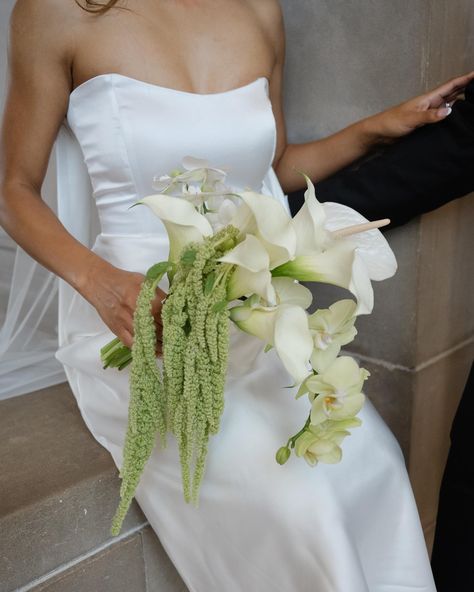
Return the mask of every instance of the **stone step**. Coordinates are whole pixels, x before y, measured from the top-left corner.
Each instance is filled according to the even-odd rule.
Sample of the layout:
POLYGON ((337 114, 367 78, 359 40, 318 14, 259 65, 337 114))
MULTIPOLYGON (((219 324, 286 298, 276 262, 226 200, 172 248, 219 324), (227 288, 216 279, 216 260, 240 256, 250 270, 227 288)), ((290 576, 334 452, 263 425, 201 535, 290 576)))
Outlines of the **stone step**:
POLYGON ((68 385, 65 383, 0 402, 0 592, 24 591, 79 592, 186 592, 186 588, 135 500, 123 524, 121 535, 113 538, 109 533, 110 524, 119 500, 120 481, 117 469, 108 451, 95 440, 84 423, 68 385))

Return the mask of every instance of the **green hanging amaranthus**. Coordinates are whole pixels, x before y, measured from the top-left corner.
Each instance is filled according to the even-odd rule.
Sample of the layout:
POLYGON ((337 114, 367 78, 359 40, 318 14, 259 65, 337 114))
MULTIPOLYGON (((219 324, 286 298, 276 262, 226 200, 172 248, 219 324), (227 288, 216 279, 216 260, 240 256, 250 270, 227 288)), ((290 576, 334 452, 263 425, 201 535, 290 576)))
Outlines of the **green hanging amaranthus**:
POLYGON ((156 292, 156 285, 171 265, 165 261, 150 268, 138 294, 134 316, 134 338, 131 350, 130 393, 128 422, 123 451, 123 461, 120 473, 122 480, 120 491, 121 500, 113 519, 111 533, 115 535, 119 534, 122 523, 131 503, 142 472, 155 444, 156 433, 159 432, 162 445, 166 447, 166 399, 161 374, 156 362, 156 335, 154 321, 151 311, 151 304, 156 292))
MULTIPOLYGON (((175 434, 179 447, 184 497, 187 502, 193 501, 197 506, 200 485, 204 474, 209 437, 218 432, 224 405, 224 393, 229 347, 229 311, 227 307, 227 286, 234 266, 216 260, 236 245, 239 230, 230 225, 201 242, 191 243, 186 246, 176 264, 162 262, 150 268, 140 290, 134 316, 134 340, 131 353, 130 396, 127 431, 124 447, 124 459, 120 474, 122 481, 120 492, 121 500, 113 519, 111 533, 117 536, 129 508, 145 465, 153 449, 157 432, 160 434, 162 446, 166 446, 166 432, 175 434), (160 372, 156 358, 156 335, 151 303, 155 295, 156 285, 167 270, 170 281, 170 289, 162 308, 163 342, 163 377, 160 372)), ((115 351, 111 354, 120 359, 123 368, 123 356, 115 351)), ((106 355, 102 358, 107 365, 115 366, 106 355)))

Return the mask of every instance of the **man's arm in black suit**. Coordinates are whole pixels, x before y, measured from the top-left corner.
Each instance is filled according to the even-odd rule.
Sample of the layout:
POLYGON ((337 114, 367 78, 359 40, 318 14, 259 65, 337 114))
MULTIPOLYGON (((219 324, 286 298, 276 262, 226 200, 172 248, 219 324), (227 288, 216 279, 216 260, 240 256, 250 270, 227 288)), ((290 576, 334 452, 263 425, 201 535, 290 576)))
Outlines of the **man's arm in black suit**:
MULTIPOLYGON (((370 220, 389 217, 393 223, 388 228, 400 225, 417 216, 435 209, 474 190, 474 81, 465 90, 465 99, 454 102, 452 113, 441 122, 422 127, 391 144, 380 147, 362 159, 320 182, 314 179, 317 199, 322 202, 331 201, 349 205, 370 220)), ((303 190, 289 194, 289 203, 294 216, 304 201, 303 190)))

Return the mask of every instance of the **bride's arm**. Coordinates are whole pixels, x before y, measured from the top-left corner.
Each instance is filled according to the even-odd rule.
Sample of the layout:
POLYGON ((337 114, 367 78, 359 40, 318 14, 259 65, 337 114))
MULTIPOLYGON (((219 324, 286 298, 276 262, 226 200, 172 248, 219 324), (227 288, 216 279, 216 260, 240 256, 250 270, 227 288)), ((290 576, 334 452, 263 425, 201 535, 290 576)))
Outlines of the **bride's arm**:
POLYGON ((284 191, 288 193, 307 187, 299 171, 303 171, 315 182, 322 180, 353 162, 369 151, 375 144, 391 140, 409 133, 419 126, 440 121, 449 114, 449 110, 444 109, 445 103, 454 101, 468 83, 474 76, 474 72, 450 80, 429 92, 411 99, 396 106, 352 124, 336 133, 324 138, 299 144, 287 144, 286 133, 282 104, 282 85, 285 54, 285 40, 282 14, 276 2, 273 11, 267 1, 267 25, 274 43, 276 59, 270 82, 270 97, 277 125, 277 147, 273 166, 284 191))
MULTIPOLYGON (((0 224, 13 239, 39 263, 62 278, 82 294, 96 309, 109 328, 128 346, 132 344, 133 326, 133 313, 138 292, 144 275, 117 269, 77 241, 65 228, 51 209, 42 200, 41 191, 53 143, 66 113, 71 85, 73 25, 69 3, 66 10, 61 8, 62 2, 55 0, 18 0, 11 15, 8 51, 9 80, 0 138, 0 224)), ((153 311, 157 316, 164 293, 160 292, 155 299, 153 311)))

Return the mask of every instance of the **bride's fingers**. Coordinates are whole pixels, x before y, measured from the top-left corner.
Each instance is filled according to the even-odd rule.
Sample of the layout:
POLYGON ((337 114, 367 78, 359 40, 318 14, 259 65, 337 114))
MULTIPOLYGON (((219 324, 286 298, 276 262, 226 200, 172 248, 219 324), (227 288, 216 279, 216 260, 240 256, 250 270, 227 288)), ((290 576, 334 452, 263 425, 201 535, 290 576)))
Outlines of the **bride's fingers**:
POLYGON ((133 335, 126 329, 121 329, 123 330, 118 331, 116 335, 120 340, 126 347, 131 348, 133 343, 133 335))
POLYGON ((474 71, 468 74, 458 77, 454 78, 439 86, 431 91, 427 93, 427 95, 434 98, 437 96, 446 97, 455 93, 461 93, 470 81, 474 79, 474 71))

